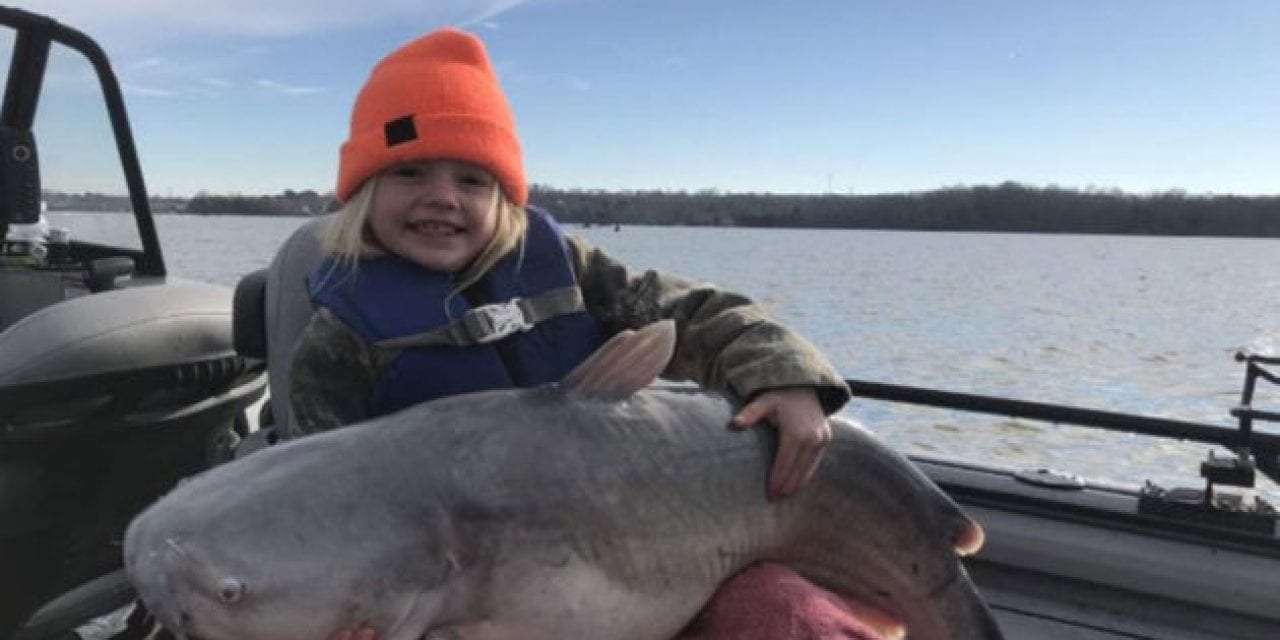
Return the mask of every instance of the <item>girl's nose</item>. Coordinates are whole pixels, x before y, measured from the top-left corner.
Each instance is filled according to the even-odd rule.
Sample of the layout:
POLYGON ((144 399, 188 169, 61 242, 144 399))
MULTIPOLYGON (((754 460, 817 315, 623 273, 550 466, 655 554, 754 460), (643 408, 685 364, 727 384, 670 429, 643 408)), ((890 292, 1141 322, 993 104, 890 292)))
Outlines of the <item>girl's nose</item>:
POLYGON ((434 208, 456 208, 458 204, 458 191, 451 177, 439 172, 431 172, 423 177, 418 193, 418 202, 423 205, 434 208))

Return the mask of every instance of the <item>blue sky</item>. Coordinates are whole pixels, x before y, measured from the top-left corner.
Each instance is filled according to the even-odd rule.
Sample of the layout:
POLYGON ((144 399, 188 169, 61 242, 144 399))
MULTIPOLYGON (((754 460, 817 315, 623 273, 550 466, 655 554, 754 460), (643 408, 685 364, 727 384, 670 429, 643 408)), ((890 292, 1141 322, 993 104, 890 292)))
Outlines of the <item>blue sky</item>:
POLYGON ((46 0, 9 3, 52 15, 99 38, 121 77, 149 189, 155 194, 276 193, 285 189, 331 190, 352 100, 373 63, 395 46, 441 25, 460 25, 484 38, 516 114, 529 182, 568 188, 717 190, 786 193, 879 193, 1015 181, 1078 188, 1115 188, 1138 193, 1181 188, 1193 193, 1280 194, 1280 2, 1269 0, 1038 1, 676 0, 273 0, 46 0))

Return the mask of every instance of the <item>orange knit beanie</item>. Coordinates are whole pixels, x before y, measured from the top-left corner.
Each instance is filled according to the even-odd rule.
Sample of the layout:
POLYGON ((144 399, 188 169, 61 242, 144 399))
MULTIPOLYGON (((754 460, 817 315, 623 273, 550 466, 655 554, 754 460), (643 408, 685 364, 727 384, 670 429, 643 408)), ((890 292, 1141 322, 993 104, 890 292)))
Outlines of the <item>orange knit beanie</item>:
POLYGON ((508 199, 521 206, 528 196, 512 114, 478 37, 448 27, 433 32, 412 41, 389 54, 376 65, 358 95, 352 113, 349 139, 341 146, 336 196, 344 203, 369 177, 397 163, 427 159, 449 159, 469 162, 488 170, 497 180, 508 199))

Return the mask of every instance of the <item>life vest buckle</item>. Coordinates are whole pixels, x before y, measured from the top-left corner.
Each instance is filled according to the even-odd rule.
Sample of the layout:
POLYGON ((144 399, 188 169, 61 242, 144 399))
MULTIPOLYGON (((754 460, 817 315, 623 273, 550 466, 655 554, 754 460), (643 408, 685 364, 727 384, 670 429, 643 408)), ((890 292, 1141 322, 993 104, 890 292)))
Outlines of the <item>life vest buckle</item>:
POLYGON ((504 303, 485 304, 474 308, 462 317, 467 331, 475 342, 481 344, 491 343, 518 332, 528 331, 535 325, 527 320, 520 298, 515 298, 504 303))

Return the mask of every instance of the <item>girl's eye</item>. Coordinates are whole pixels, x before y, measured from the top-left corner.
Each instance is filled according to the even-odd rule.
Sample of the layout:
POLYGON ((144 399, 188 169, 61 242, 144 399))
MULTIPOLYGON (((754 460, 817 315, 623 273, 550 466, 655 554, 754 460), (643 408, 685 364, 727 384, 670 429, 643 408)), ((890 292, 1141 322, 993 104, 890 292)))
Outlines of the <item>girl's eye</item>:
POLYGON ((392 169, 392 175, 398 178, 410 179, 414 179, 422 176, 422 172, 420 168, 412 165, 404 165, 392 169))
POLYGON ((462 174, 459 179, 462 184, 473 187, 485 187, 489 186, 493 183, 492 179, 485 175, 469 173, 467 174, 462 174))

